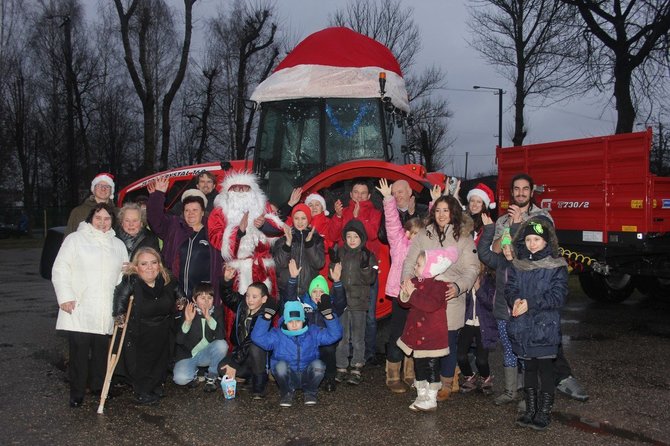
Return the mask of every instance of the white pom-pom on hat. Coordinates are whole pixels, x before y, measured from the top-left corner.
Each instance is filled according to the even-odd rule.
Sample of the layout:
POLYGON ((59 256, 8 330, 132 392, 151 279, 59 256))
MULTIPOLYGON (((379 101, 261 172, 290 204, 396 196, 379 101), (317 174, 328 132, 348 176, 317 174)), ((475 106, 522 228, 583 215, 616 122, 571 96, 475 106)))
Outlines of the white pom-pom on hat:
POLYGON ((315 201, 317 201, 322 205, 324 214, 327 216, 329 215, 329 212, 326 207, 326 203, 324 198, 319 194, 315 193, 312 193, 305 198, 305 204, 309 206, 310 202, 315 201))
POLYGON ((482 183, 478 183, 473 189, 468 192, 466 199, 469 201, 472 196, 476 196, 482 199, 485 205, 489 209, 496 209, 495 197, 493 192, 486 184, 482 183))

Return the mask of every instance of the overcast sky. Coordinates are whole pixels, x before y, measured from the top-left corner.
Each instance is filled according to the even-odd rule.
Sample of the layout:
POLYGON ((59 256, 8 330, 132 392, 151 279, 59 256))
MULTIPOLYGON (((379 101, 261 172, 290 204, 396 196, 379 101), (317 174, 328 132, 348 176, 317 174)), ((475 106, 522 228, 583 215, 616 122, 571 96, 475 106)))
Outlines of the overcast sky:
MULTIPOLYGON (((513 132, 512 83, 500 76, 492 66, 487 65, 469 45, 469 31, 466 24, 468 13, 467 0, 403 0, 403 4, 411 5, 414 10, 414 19, 422 32, 422 49, 416 58, 418 68, 434 64, 442 68, 447 76, 447 88, 444 92, 454 116, 450 121, 450 136, 456 140, 449 152, 453 160, 447 165, 446 174, 464 176, 465 153, 469 152, 468 172, 470 177, 478 172, 487 172, 495 167, 495 148, 498 130, 498 98, 493 91, 472 90, 473 84, 504 89, 508 93, 503 96, 503 146, 511 146, 511 136, 513 132)), ((526 124, 529 131, 525 140, 527 144, 602 135, 613 133, 615 128, 615 114, 607 95, 598 97, 582 98, 578 101, 539 107, 531 101, 526 107, 526 124)), ((343 0, 276 0, 276 8, 291 36, 301 40, 310 34, 327 26, 328 15, 347 2, 343 0)), ((217 8, 231 4, 232 0, 198 0, 193 10, 197 21, 196 26, 202 28, 204 17, 215 15, 217 8)), ((183 2, 172 0, 177 9, 183 11, 183 2)), ((203 38, 200 32, 194 50, 200 47, 203 38)))

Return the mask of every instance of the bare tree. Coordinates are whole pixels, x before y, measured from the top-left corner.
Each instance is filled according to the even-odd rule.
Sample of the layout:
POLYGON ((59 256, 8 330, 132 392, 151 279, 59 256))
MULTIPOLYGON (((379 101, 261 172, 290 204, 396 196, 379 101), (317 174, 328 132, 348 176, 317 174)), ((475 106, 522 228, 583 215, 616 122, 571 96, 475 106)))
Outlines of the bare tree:
POLYGON ((167 91, 158 93, 158 77, 168 67, 158 67, 156 51, 166 51, 165 42, 161 43, 158 19, 163 19, 170 25, 171 19, 167 17, 168 9, 163 0, 132 0, 125 6, 121 0, 114 0, 120 23, 120 30, 125 55, 124 59, 137 94, 142 104, 144 128, 144 158, 143 169, 145 174, 153 173, 156 150, 156 105, 162 93, 161 110, 161 136, 160 169, 167 169, 170 141, 170 110, 175 96, 183 81, 187 66, 192 34, 192 9, 196 0, 184 0, 184 32, 177 70, 167 91), (132 41, 136 41, 137 49, 137 60, 132 41))
POLYGON ((400 0, 363 0, 349 2, 343 9, 336 11, 329 21, 331 26, 345 26, 374 39, 386 46, 396 57, 403 73, 411 105, 413 109, 414 127, 409 131, 408 143, 419 145, 429 170, 444 168, 446 151, 454 143, 448 136, 448 127, 447 122, 451 115, 446 101, 428 99, 445 87, 444 74, 438 67, 430 67, 419 73, 413 73, 415 58, 421 48, 421 34, 418 26, 413 18, 413 8, 402 6, 400 0))
POLYGON ((567 63, 571 59, 578 58, 575 29, 572 25, 574 21, 574 12, 559 0, 471 0, 470 19, 468 24, 473 36, 470 44, 503 76, 514 84, 514 132, 512 141, 515 146, 522 145, 527 132, 524 111, 525 104, 533 96, 548 97, 558 91, 564 92, 581 80, 576 65, 567 63))
POLYGON ((670 29, 670 0, 630 0, 626 2, 619 0, 560 0, 567 4, 574 6, 581 16, 586 27, 583 35, 586 46, 584 66, 594 87, 608 91, 613 80, 613 94, 616 103, 617 115, 616 133, 625 133, 633 130, 641 98, 636 101, 636 95, 653 100, 653 93, 648 91, 667 78, 668 42, 668 33, 670 29))
MULTIPOLYGON (((246 159, 252 138, 255 109, 245 107, 245 101, 253 87, 266 78, 277 63, 281 42, 277 40, 277 25, 274 21, 274 8, 271 4, 260 3, 252 6, 246 3, 237 4, 229 14, 221 10, 218 16, 209 23, 209 28, 214 38, 210 50, 212 59, 219 62, 217 74, 219 83, 216 89, 215 112, 220 123, 226 131, 224 135, 213 135, 224 146, 231 147, 230 157, 237 159, 246 159)), ((210 65, 209 72, 215 67, 210 65)))

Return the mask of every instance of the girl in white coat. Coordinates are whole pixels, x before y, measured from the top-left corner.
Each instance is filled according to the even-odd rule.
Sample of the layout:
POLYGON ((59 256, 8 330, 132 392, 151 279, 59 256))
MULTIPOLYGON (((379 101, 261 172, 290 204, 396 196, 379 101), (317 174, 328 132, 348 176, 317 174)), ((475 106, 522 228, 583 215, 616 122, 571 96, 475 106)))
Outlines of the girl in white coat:
POLYGON ((105 203, 99 203, 93 209, 86 220, 79 225, 78 230, 66 237, 55 260, 52 272, 52 280, 60 309, 55 329, 68 331, 69 356, 70 407, 81 407, 88 382, 93 393, 99 393, 102 388, 106 367, 106 355, 113 327, 112 308, 113 293, 116 285, 120 281, 123 264, 128 261, 127 251, 122 241, 115 237, 114 226, 115 214, 112 207, 105 203))

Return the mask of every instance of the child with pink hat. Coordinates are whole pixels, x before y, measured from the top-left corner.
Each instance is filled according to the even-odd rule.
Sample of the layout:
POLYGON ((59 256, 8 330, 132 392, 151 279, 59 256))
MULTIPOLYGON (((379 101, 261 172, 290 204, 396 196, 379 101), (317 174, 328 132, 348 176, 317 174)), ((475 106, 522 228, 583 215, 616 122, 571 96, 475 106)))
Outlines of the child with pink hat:
POLYGON ((458 260, 458 251, 454 246, 446 248, 427 249, 418 256, 414 270, 414 278, 405 280, 402 284, 399 298, 400 304, 409 307, 409 312, 402 336, 398 339, 397 344, 408 356, 413 355, 414 359, 416 379, 414 384, 417 390, 417 399, 408 407, 415 411, 434 411, 437 407, 437 394, 442 386, 440 378, 440 358, 449 354, 448 330, 446 309, 447 303, 445 296, 449 283, 442 280, 439 276, 458 260))

